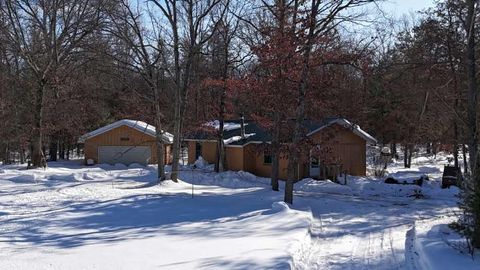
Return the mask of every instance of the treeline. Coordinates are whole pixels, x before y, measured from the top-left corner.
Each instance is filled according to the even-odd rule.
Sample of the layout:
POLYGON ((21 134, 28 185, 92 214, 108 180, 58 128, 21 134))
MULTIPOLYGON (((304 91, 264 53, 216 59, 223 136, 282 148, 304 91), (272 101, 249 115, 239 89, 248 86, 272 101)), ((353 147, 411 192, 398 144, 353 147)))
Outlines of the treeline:
MULTIPOLYGON (((286 187, 286 202, 292 202, 293 182, 302 147, 310 147, 302 123, 304 119, 320 119, 330 116, 345 117, 367 129, 384 144, 398 145, 405 152, 407 168, 416 145, 432 147, 443 144, 451 146, 457 166, 459 152, 471 158, 465 168, 471 180, 468 190, 479 190, 477 112, 477 37, 478 6, 475 0, 460 0, 438 1, 435 7, 418 15, 417 19, 410 23, 386 25, 381 22, 369 22, 368 12, 378 12, 374 0, 274 0, 270 1, 210 0, 0 0, 0 159, 8 163, 14 154, 23 161, 30 159, 34 168, 40 166, 43 160, 62 158, 75 148, 79 135, 122 117, 142 120, 157 126, 158 157, 163 157, 162 132, 167 131, 174 133, 172 179, 177 180, 182 139, 185 133, 208 120, 219 119, 217 171, 224 170, 223 124, 225 119, 243 117, 256 119, 271 133, 273 140, 268 150, 273 155, 272 188, 278 190, 278 167, 280 156, 289 158, 289 177, 286 187), (351 33, 361 23, 367 23, 372 27, 368 34, 351 33)), ((164 166, 158 166, 158 181, 165 179, 164 166)), ((480 228, 478 212, 473 222, 480 228)), ((480 246, 480 235, 475 242, 480 246)), ((159 158, 159 165, 165 162, 159 158)))

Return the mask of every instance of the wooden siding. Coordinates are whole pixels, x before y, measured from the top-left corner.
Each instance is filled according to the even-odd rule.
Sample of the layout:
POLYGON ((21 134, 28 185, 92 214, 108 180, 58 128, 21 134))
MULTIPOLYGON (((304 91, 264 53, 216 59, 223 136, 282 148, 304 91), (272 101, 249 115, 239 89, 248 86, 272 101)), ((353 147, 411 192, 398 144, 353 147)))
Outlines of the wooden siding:
MULTIPOLYGON (((334 125, 311 136, 311 140, 318 143, 322 148, 322 145, 330 149, 331 151, 325 159, 328 160, 338 160, 342 166, 342 169, 348 173, 348 174, 362 176, 366 174, 366 141, 354 133, 350 130, 338 125, 334 125)), ((309 173, 309 157, 307 154, 303 159, 303 163, 306 170, 304 170, 303 176, 307 177, 309 173)), ((324 159, 320 155, 320 160, 324 159)))
POLYGON ((237 171, 244 170, 244 149, 240 147, 226 147, 225 150, 226 150, 225 157, 226 161, 225 165, 227 170, 237 171))
MULTIPOLYGON (((84 150, 85 154, 85 160, 90 159, 94 160, 95 163, 98 163, 98 146, 147 146, 151 148, 152 157, 149 163, 156 163, 157 161, 155 138, 128 126, 121 126, 88 139, 85 142, 84 150), (128 141, 124 139, 128 137, 128 141)), ((165 145, 165 160, 166 164, 171 164, 171 145, 165 145)))
MULTIPOLYGON (((327 155, 326 159, 331 160, 337 160, 341 162, 343 168, 349 175, 366 175, 366 141, 354 133, 350 130, 339 125, 334 125, 311 135, 310 139, 315 143, 326 146, 331 150, 327 155)), ((226 159, 227 169, 232 170, 244 170, 263 177, 270 177, 271 173, 271 164, 264 164, 262 148, 257 144, 248 144, 242 148, 236 147, 226 147, 226 159)), ((215 142, 201 142, 203 158, 210 163, 215 163, 216 149, 217 146, 215 142)), ((309 177, 309 153, 303 153, 300 159, 298 170, 297 180, 305 177, 309 177)), ((279 167, 279 178, 285 180, 288 176, 288 159, 285 157, 281 157, 279 167)), ((192 164, 195 160, 195 142, 189 141, 188 148, 189 163, 192 164)))
POLYGON ((256 151, 256 147, 254 144, 250 144, 244 147, 244 170, 255 174, 256 160, 256 155, 257 155, 256 151))
MULTIPOLYGON (((272 164, 264 164, 264 158, 262 150, 264 148, 257 144, 250 144, 245 147, 244 154, 245 152, 244 158, 245 170, 259 176, 266 177, 270 177, 272 168, 271 169, 272 164)), ((279 178, 285 180, 288 176, 288 159, 283 155, 280 159, 279 168, 279 178)))
POLYGON ((194 141, 188 141, 187 150, 188 148, 188 164, 194 164, 196 160, 196 142, 194 141))
MULTIPOLYGON (((201 154, 202 158, 210 164, 214 164, 216 160, 216 158, 217 152, 216 154, 217 142, 212 142, 200 141, 197 143, 200 143, 201 147, 201 154)), ((189 164, 193 164, 196 160, 196 146, 197 142, 193 141, 189 141, 188 144, 188 162, 189 164)))

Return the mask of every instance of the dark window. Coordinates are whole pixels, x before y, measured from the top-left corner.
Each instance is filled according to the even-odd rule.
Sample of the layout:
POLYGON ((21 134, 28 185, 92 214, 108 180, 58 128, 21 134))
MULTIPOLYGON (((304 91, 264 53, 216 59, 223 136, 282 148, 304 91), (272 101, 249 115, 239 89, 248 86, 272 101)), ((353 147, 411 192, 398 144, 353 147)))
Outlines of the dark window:
POLYGON ((121 137, 120 140, 123 141, 129 141, 129 138, 127 137, 121 137))
POLYGON ((264 154, 263 161, 264 159, 263 163, 266 164, 272 164, 272 156, 268 154, 264 154))

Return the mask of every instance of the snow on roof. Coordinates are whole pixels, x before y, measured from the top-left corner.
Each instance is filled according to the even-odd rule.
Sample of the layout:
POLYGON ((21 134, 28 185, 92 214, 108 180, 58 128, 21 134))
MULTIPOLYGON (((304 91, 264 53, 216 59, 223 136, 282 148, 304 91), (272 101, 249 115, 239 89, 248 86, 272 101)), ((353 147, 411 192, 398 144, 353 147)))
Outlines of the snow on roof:
MULTIPOLYGON (((156 135, 156 128, 153 126, 141 121, 137 120, 123 119, 95 130, 83 135, 79 138, 79 142, 84 142, 88 139, 94 137, 121 126, 127 126, 135 129, 150 136, 155 137, 156 135)), ((163 138, 164 142, 169 143, 173 143, 173 135, 167 132, 163 132, 163 138)))
POLYGON ((319 131, 324 128, 336 123, 343 126, 347 128, 351 128, 351 129, 354 133, 355 134, 364 139, 368 142, 376 144, 377 140, 372 136, 365 131, 361 129, 358 125, 354 124, 347 120, 343 118, 338 118, 334 120, 325 125, 322 126, 310 132, 308 135, 309 136, 319 131))
POLYGON ((240 136, 234 136, 227 139, 224 139, 224 143, 225 145, 229 145, 230 144, 247 138, 255 135, 257 133, 251 133, 249 134, 245 134, 245 136, 244 137, 240 136))
POLYGON ((347 124, 353 128, 353 132, 359 136, 372 143, 377 143, 377 140, 372 136, 365 131, 361 129, 358 125, 354 124, 353 124, 349 121, 345 119, 340 119, 346 122, 347 124))
MULTIPOLYGON (((229 131, 241 128, 241 124, 240 123, 228 122, 224 122, 224 131, 229 131)), ((213 120, 215 121, 211 121, 204 124, 206 126, 214 128, 217 130, 220 128, 220 124, 219 120, 213 120)), ((248 123, 245 123, 245 127, 247 124, 248 123)))

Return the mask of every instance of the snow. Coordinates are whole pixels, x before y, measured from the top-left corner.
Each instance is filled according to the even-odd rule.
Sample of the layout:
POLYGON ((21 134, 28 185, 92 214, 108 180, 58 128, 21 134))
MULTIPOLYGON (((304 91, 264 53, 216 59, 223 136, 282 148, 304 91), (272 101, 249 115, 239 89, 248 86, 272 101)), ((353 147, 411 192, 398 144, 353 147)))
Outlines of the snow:
POLYGON ((438 160, 428 159, 414 160, 412 169, 405 170, 396 162, 387 169, 401 177, 413 172, 428 175, 429 179, 423 186, 385 184, 381 178, 347 176, 346 184, 305 179, 295 184, 294 205, 282 203, 283 193, 271 191, 269 179, 256 176, 245 171, 214 173, 211 165, 198 161, 204 166, 182 166, 178 183, 168 180, 156 186, 156 167, 109 165, 82 166, 81 161, 49 163, 48 169, 25 170, 25 166, 17 165, 0 166, 0 269, 283 269, 479 269, 479 255, 474 260, 462 251, 462 239, 447 227, 459 214, 457 188, 440 189, 441 169, 445 160, 441 156, 438 160), (424 198, 418 199, 411 196, 417 192, 424 194, 424 198))
POLYGON ((340 121, 342 121, 346 123, 349 126, 353 127, 353 132, 361 137, 365 138, 368 142, 373 143, 377 143, 377 140, 372 136, 362 129, 357 125, 352 123, 349 121, 345 119, 340 119, 340 121))
MULTIPOLYGON (((240 123, 228 122, 224 122, 224 129, 225 131, 229 131, 241 128, 241 124, 240 123)), ((219 120, 215 120, 206 123, 205 126, 211 127, 217 130, 220 128, 220 124, 219 120)), ((248 125, 246 122, 244 125, 248 125)))
POLYGON ((468 248, 465 239, 461 237, 446 225, 457 220, 451 217, 440 217, 440 218, 418 221, 416 222, 408 235, 409 239, 407 249, 409 253, 409 262, 412 268, 417 269, 462 269, 467 270, 480 269, 480 260, 473 260, 468 254, 468 248))
POLYGON ((310 212, 291 209, 281 201, 281 193, 272 193, 264 183, 255 183, 256 176, 242 172, 226 172, 222 174, 184 169, 178 184, 168 180, 160 185, 150 185, 155 179, 155 167, 127 168, 103 165, 85 167, 75 163, 50 163, 47 170, 23 170, 7 167, 1 169, 5 171, 0 180, 0 269, 203 269, 258 268, 289 269, 293 261, 292 253, 308 232, 311 216, 310 212), (212 185, 208 182, 224 182, 226 186, 246 186, 250 188, 227 188, 212 185), (21 178, 27 182, 21 184, 12 180, 21 178), (194 193, 192 198, 192 183, 194 193))
MULTIPOLYGON (((121 126, 127 126, 154 137, 156 136, 156 128, 153 126, 141 121, 135 120, 126 119, 122 119, 111 124, 107 125, 95 130, 88 133, 80 137, 79 142, 84 142, 88 139, 99 135, 121 126)), ((168 143, 173 143, 173 135, 165 131, 163 133, 163 140, 168 143)))
POLYGON ((343 185, 340 185, 329 180, 323 181, 319 181, 309 178, 307 178, 295 184, 296 190, 304 192, 317 193, 343 194, 348 195, 352 195, 353 191, 351 187, 343 185))
POLYGON ((242 140, 255 135, 257 133, 248 133, 250 134, 245 134, 244 137, 240 136, 234 136, 230 138, 224 140, 224 144, 227 145, 228 145, 235 142, 242 140))
POLYGON ((207 161, 201 156, 199 156, 197 160, 194 162, 194 166, 199 169, 201 169, 205 168, 209 165, 207 161))
MULTIPOLYGON (((458 208, 458 188, 441 189, 441 171, 446 163, 446 157, 441 154, 437 159, 420 157, 413 160, 411 169, 403 169, 398 162, 388 167, 388 173, 397 173, 399 177, 405 177, 413 171, 427 175, 430 180, 421 187, 414 185, 395 185, 385 184, 382 179, 371 177, 359 177, 347 176, 347 185, 341 185, 328 181, 316 182, 310 179, 305 179, 296 184, 297 193, 295 209, 309 209, 314 214, 309 236, 305 238, 294 256, 294 269, 473 269, 479 269, 480 254, 475 255, 475 261, 468 255, 460 253, 450 244, 441 243, 438 233, 419 234, 419 224, 424 224, 426 232, 431 232, 432 223, 436 223, 445 228, 451 222, 456 220, 461 212, 458 208), (425 198, 417 199, 411 196, 416 192, 421 192, 425 198), (431 242, 442 248, 432 248, 431 242), (435 262, 438 257, 445 258, 435 262), (451 260, 442 264, 442 260, 451 260)), ((458 235, 450 231, 455 243, 463 241, 458 235)))

